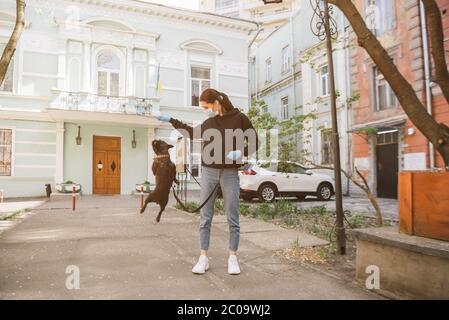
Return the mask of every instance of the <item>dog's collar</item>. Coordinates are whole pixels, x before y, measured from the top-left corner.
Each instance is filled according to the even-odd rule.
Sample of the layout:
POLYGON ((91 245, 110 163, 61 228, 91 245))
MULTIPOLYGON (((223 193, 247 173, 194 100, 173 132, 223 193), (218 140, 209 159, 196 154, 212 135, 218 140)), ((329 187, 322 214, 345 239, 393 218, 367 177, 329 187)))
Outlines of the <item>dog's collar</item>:
POLYGON ((156 155, 154 158, 155 159, 164 158, 171 157, 168 155, 156 155))

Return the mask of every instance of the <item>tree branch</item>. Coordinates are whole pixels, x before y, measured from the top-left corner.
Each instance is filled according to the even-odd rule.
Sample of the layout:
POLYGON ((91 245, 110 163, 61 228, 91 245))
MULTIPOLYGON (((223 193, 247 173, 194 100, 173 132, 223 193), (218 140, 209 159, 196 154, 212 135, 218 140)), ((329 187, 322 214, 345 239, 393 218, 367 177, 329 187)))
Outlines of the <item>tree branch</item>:
POLYGON ((447 102, 449 103, 449 73, 446 59, 446 55, 444 43, 444 35, 441 12, 438 5, 435 0, 423 0, 423 2, 428 22, 430 39, 432 50, 432 54, 435 65, 435 77, 434 81, 439 85, 447 102))
POLYGON ((20 38, 24 28, 25 22, 25 0, 16 0, 16 19, 15 26, 12 33, 10 38, 3 52, 2 56, 0 60, 0 85, 2 84, 5 78, 9 65, 14 54, 16 49, 17 44, 20 38))
POLYGON ((446 167, 449 167, 449 139, 447 136, 447 132, 445 127, 439 125, 432 116, 427 113, 425 108, 411 85, 398 69, 386 50, 372 32, 368 28, 363 18, 352 0, 329 0, 329 2, 335 5, 342 11, 349 21, 358 38, 359 46, 363 47, 369 55, 384 76, 394 92, 404 111, 412 122, 435 147, 442 156, 444 160, 446 167))
MULTIPOLYGON (((359 183, 356 179, 347 172, 341 168, 341 172, 353 183, 358 187, 363 190, 369 200, 374 208, 376 213, 376 223, 379 227, 383 225, 383 220, 382 213, 381 209, 368 184, 366 180, 357 168, 355 167, 356 172, 361 178, 364 184, 359 183)), ((333 167, 317 165, 318 164, 311 163, 312 167, 307 168, 311 170, 315 169, 319 169, 334 170, 333 167)))

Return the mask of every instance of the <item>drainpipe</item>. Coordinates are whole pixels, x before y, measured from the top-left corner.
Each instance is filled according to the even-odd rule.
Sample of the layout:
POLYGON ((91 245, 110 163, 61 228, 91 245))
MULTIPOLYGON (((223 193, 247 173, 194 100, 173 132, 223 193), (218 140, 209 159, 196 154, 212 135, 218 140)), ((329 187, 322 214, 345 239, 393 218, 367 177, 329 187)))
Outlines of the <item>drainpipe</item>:
MULTIPOLYGON (((426 103, 426 107, 429 114, 432 115, 432 96, 430 74, 430 59, 428 39, 427 26, 427 22, 425 10, 424 5, 422 0, 419 1, 420 9, 420 13, 421 27, 423 47, 424 64, 425 80, 426 103)), ((433 169, 435 166, 435 156, 434 145, 429 141, 429 149, 430 169, 433 169)))
MULTIPOLYGON (((260 23, 256 22, 257 24, 257 32, 252 40, 248 46, 248 101, 248 105, 250 108, 251 104, 251 58, 250 54, 251 52, 251 48, 257 38, 262 30, 261 25, 260 23)), ((256 100, 257 98, 257 89, 258 91, 257 84, 257 75, 256 73, 255 76, 255 81, 256 100)), ((256 64, 254 64, 255 72, 257 73, 257 68, 256 64)), ((256 51, 256 56, 257 54, 257 49, 256 51)))
MULTIPOLYGON (((350 74, 349 39, 349 35, 348 28, 345 27, 345 19, 343 15, 342 20, 342 28, 344 31, 344 44, 345 66, 345 93, 346 103, 345 101, 347 127, 346 134, 347 157, 346 162, 346 169, 349 174, 352 170, 352 165, 351 160, 353 159, 352 154, 352 147, 353 149, 352 140, 352 133, 348 133, 352 131, 352 108, 347 99, 352 95, 350 80, 351 75, 350 74)), ((346 195, 350 195, 350 180, 346 178, 346 195)))

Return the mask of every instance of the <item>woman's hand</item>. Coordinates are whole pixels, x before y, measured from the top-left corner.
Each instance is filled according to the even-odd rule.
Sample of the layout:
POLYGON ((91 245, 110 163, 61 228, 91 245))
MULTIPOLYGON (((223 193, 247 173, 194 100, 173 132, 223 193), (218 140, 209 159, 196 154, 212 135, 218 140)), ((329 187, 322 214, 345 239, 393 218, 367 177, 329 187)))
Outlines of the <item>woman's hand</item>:
POLYGON ((165 114, 161 114, 157 116, 157 119, 160 121, 165 122, 169 122, 171 120, 171 116, 165 114))
POLYGON ((232 151, 227 154, 227 158, 234 161, 240 159, 242 156, 242 152, 239 150, 235 150, 233 151, 232 151))

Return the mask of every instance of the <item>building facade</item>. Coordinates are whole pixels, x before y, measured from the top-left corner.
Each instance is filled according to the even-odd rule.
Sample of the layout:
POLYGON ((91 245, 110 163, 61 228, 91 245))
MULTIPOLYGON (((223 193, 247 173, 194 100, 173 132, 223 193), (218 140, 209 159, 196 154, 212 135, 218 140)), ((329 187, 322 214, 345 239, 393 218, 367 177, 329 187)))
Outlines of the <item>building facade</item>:
MULTIPOLYGON (((405 170, 426 170, 443 167, 443 161, 426 139, 414 126, 403 111, 390 87, 367 54, 362 48, 354 47, 351 53, 352 91, 360 93, 360 99, 353 103, 354 123, 353 130, 355 166, 366 176, 373 191, 378 197, 397 198, 398 172, 405 170)), ((449 124, 449 107, 439 88, 432 83, 432 60, 429 54, 431 48, 425 38, 426 32, 426 22, 421 10, 420 1, 399 1, 378 0, 374 1, 357 1, 358 9, 366 15, 381 12, 376 18, 373 30, 400 70, 410 82, 426 108, 438 122, 449 124)), ((439 0, 444 22, 446 47, 448 47, 449 27, 448 0, 439 0)), ((354 35, 352 41, 356 42, 354 35)))
MULTIPOLYGON (((168 114, 191 124, 202 122, 206 116, 199 106, 199 95, 204 88, 213 87, 228 94, 236 107, 246 109, 248 104, 248 45, 251 33, 257 29, 257 24, 247 21, 131 0, 100 0, 95 2, 67 0, 28 0, 26 10, 26 27, 18 45, 6 79, 0 88, 0 186, 6 197, 45 195, 44 185, 59 183, 69 180, 81 184, 84 194, 131 194, 135 189, 135 185, 147 180, 154 183, 151 167, 154 154, 150 144, 153 139, 161 138, 176 146, 178 135, 170 126, 157 121, 154 115, 159 112, 168 114)), ((14 26, 15 0, 5 0, 0 3, 0 46, 4 47, 14 26)), ((200 162, 197 154, 189 154, 191 172, 200 175, 200 162)))
MULTIPOLYGON (((250 65, 251 95, 253 99, 264 101, 267 105, 267 111, 282 121, 287 120, 296 115, 311 115, 304 123, 304 130, 295 138, 297 147, 294 158, 324 166, 333 166, 332 148, 330 100, 329 91, 329 71, 324 43, 315 36, 310 28, 313 11, 308 2, 303 4, 293 15, 289 21, 274 31, 267 37, 253 46, 251 55, 252 61, 250 65)), ((349 52, 348 43, 347 22, 343 15, 337 11, 334 17, 337 21, 339 32, 339 38, 334 45, 334 52, 336 85, 339 95, 337 108, 340 138, 342 169, 351 170, 351 150, 350 145, 351 135, 347 133, 351 120, 348 101, 350 94, 349 52)), ((343 188, 346 193, 349 188, 348 181, 344 179, 343 188)), ((332 175, 332 171, 327 170, 322 172, 332 175)))
POLYGON ((262 0, 200 0, 199 5, 200 10, 201 10, 227 16, 255 21, 261 25, 262 29, 259 35, 258 40, 262 39, 267 36, 276 29, 289 21, 292 16, 298 9, 301 1, 297 0, 285 0, 279 3, 265 5, 262 0))

